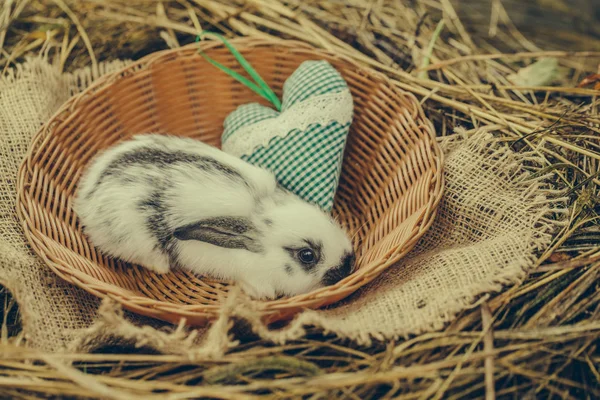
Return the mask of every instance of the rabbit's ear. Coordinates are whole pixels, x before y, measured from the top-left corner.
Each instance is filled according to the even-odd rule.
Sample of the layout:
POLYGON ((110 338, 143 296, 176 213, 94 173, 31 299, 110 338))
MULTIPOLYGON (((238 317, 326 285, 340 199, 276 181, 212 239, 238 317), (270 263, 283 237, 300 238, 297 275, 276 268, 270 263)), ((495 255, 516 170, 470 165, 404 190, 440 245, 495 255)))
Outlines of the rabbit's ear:
POLYGON ((237 249, 243 249, 255 252, 261 252, 261 247, 256 239, 257 235, 257 230, 250 221, 244 218, 234 217, 214 217, 179 227, 174 231, 174 237, 182 241, 195 240, 204 242, 224 248, 237 249))

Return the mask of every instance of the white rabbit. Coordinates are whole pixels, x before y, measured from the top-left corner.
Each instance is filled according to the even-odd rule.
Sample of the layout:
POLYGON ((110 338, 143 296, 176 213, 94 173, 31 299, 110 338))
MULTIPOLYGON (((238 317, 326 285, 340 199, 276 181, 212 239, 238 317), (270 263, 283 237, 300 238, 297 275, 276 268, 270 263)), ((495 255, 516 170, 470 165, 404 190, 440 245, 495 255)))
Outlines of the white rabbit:
POLYGON ((321 210, 279 187, 273 174, 197 140, 166 135, 144 134, 120 143, 95 157, 81 178, 74 202, 74 209, 88 238, 101 251, 110 256, 143 266, 158 273, 165 273, 174 267, 184 268, 194 273, 237 282, 248 295, 261 299, 271 299, 281 295, 296 295, 335 283, 352 273, 355 259, 351 243, 343 229, 321 210))

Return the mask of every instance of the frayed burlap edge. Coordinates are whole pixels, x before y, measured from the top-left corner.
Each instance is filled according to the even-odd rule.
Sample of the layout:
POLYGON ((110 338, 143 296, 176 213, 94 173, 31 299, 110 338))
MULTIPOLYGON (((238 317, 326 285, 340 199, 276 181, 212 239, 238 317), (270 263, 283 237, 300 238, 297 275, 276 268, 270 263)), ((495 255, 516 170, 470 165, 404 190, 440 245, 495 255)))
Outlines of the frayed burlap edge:
POLYGON ((17 64, 12 68, 7 69, 4 75, 0 76, 0 83, 4 85, 8 85, 16 83, 16 81, 26 79, 38 79, 42 77, 45 79, 53 79, 63 81, 68 90, 68 97, 69 97, 84 90, 88 87, 96 80, 106 74, 119 71, 131 63, 131 60, 115 60, 99 63, 97 73, 90 67, 84 67, 72 72, 65 72, 57 74, 58 67, 49 63, 46 58, 41 57, 26 57, 24 62, 17 64))
POLYGON ((241 304, 250 304, 246 296, 237 288, 233 288, 227 297, 222 299, 222 307, 217 320, 209 327, 202 329, 187 329, 183 320, 173 329, 160 330, 150 325, 136 325, 125 316, 122 307, 111 299, 104 299, 100 306, 97 319, 89 328, 77 333, 77 338, 69 345, 68 350, 74 351, 105 346, 110 343, 129 343, 137 348, 146 346, 165 353, 183 355, 191 361, 202 359, 217 359, 223 356, 228 350, 237 346, 239 342, 235 340, 231 333, 234 323, 233 317, 237 314, 235 310, 239 308, 241 304))

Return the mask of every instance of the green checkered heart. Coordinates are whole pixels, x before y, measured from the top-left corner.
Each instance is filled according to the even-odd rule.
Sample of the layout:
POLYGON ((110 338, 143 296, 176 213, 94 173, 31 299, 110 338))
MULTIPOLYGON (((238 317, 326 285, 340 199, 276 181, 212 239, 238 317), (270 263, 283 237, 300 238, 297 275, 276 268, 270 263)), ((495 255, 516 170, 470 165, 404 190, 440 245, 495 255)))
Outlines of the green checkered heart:
POLYGON ((256 103, 240 106, 225 119, 222 140, 223 150, 256 165, 272 171, 278 180, 279 184, 307 201, 317 205, 327 212, 331 211, 340 176, 344 150, 353 114, 353 106, 352 97, 345 81, 332 65, 325 61, 305 61, 286 81, 283 89, 283 99, 280 112, 256 103))

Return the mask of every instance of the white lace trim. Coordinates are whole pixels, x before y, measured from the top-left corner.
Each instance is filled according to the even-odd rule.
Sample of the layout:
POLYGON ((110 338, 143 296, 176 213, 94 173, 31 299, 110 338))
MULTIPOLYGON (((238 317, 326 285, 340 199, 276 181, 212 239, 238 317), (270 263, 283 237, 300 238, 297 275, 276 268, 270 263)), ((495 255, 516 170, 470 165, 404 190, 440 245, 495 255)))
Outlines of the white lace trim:
POLYGON ((232 134, 222 145, 222 150, 236 156, 249 155, 259 146, 266 147, 273 138, 278 136, 285 137, 293 130, 306 130, 310 124, 319 124, 324 126, 336 121, 342 125, 351 123, 353 115, 353 100, 349 89, 344 91, 316 96, 297 103, 284 111, 277 117, 269 118, 241 128, 232 134))

